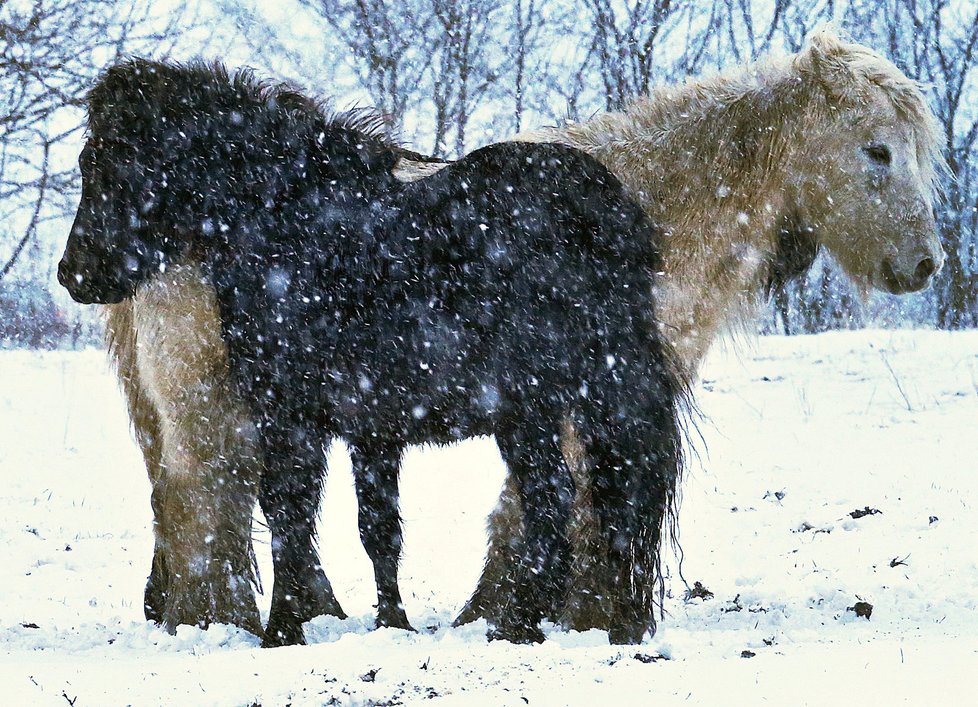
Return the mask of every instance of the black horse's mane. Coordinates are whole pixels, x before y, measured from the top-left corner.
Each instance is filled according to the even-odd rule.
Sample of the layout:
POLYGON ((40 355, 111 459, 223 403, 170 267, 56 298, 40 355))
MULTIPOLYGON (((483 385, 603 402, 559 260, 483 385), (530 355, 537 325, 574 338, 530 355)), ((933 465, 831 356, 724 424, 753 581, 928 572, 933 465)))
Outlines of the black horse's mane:
POLYGON ((249 118, 240 114, 241 109, 259 112, 272 112, 293 125, 303 125, 322 132, 341 130, 356 134, 371 152, 390 152, 399 157, 422 161, 441 161, 403 148, 388 127, 388 121, 382 113, 370 108, 359 107, 343 111, 333 110, 330 99, 308 97, 295 84, 260 79, 250 67, 229 71, 221 62, 196 59, 185 62, 166 62, 132 57, 107 69, 87 95, 89 131, 93 133, 101 133, 103 127, 126 126, 134 119, 149 117, 177 121, 205 116, 228 122, 249 118))
POLYGON ((805 228, 797 218, 789 217, 782 222, 779 228, 776 249, 769 263, 767 277, 764 288, 765 295, 770 298, 784 289, 790 284, 804 277, 813 265, 819 253, 820 247, 810 228, 805 228))
POLYGON ((143 171, 144 177, 165 179, 169 186, 162 191, 146 183, 134 186, 155 197, 139 197, 157 209, 168 210, 177 223, 194 224, 194 214, 207 213, 236 221, 256 217, 273 205, 291 204, 304 217, 313 217, 319 211, 312 206, 324 199, 339 203, 375 197, 397 186, 393 171, 400 158, 417 159, 421 156, 400 147, 386 126, 383 115, 366 107, 339 112, 330 110, 327 101, 309 98, 292 84, 259 80, 251 69, 229 71, 222 63, 193 60, 186 63, 164 62, 133 58, 107 69, 88 95, 88 123, 93 149, 103 162, 120 165, 126 170, 134 152, 153 169, 143 171), (306 206, 296 206, 304 198, 306 206))

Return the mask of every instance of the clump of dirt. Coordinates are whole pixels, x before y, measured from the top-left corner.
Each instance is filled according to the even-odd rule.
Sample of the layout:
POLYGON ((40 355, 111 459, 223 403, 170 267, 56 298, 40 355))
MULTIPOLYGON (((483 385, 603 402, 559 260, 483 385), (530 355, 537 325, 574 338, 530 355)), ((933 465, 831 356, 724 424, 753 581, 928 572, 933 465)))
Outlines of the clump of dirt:
POLYGON ((642 653, 637 653, 632 656, 633 659, 645 664, 654 663, 663 660, 669 660, 669 658, 661 654, 656 654, 654 655, 642 653))
POLYGON ((708 600, 714 598, 714 593, 709 590, 700 581, 695 581, 692 588, 688 589, 685 593, 684 600, 687 602, 699 598, 704 600, 708 600))
POLYGON ((852 606, 847 608, 847 610, 855 613, 857 617, 865 618, 865 619, 870 620, 874 608, 872 604, 862 601, 858 601, 852 606))

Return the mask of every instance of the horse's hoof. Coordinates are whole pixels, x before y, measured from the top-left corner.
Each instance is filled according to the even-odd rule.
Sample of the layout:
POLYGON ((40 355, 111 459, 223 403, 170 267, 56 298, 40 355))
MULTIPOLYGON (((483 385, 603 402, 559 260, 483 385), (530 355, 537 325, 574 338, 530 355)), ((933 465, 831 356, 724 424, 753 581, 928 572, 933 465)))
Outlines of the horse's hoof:
POLYGON ((376 628, 393 628, 416 632, 409 622, 403 608, 399 607, 379 607, 376 622, 376 628))
MULTIPOLYGON (((317 569, 294 587, 292 593, 295 610, 302 620, 308 620, 321 615, 331 616, 341 619, 346 619, 347 615, 342 608, 333 591, 330 583, 321 569, 317 569)), ((273 594, 273 605, 275 604, 273 594)))
POLYGON ((165 616, 167 600, 167 593, 162 589, 160 580, 155 573, 150 575, 144 593, 144 615, 147 621, 151 621, 157 624, 162 624, 165 620, 165 616))
POLYGON ((262 648, 271 648, 295 645, 306 645, 301 623, 296 624, 270 620, 264 632, 264 636, 262 640, 262 648))
POLYGON ((318 615, 331 616, 343 620, 347 619, 348 616, 337 601, 334 599, 323 604, 320 611, 312 615, 310 618, 313 618, 318 615))
POLYGON ((490 641, 502 640, 516 644, 526 644, 543 643, 545 637, 541 629, 536 626, 504 626, 490 629, 487 633, 487 639, 490 641))
POLYGON ((145 619, 158 625, 162 624, 164 620, 163 617, 163 612, 160 605, 156 603, 144 602, 144 615, 145 619))
POLYGON ((463 608, 452 624, 453 627, 459 627, 484 618, 489 619, 488 613, 485 606, 474 597, 463 607, 463 608))
POLYGON ((470 610, 467 605, 460 614, 455 619, 452 623, 452 627, 457 628, 468 624, 483 618, 485 617, 479 612, 475 610, 470 610))
POLYGON ((171 587, 167 594, 167 605, 162 616, 162 623, 169 628, 184 625, 196 626, 204 630, 213 624, 224 624, 236 626, 260 637, 263 633, 260 616, 253 589, 247 575, 215 574, 197 578, 183 577, 179 583, 171 581, 171 587))
POLYGON ((655 628, 653 623, 651 628, 644 623, 639 623, 630 625, 613 625, 608 629, 609 641, 612 645, 636 645, 641 643, 647 633, 651 631, 654 635, 655 628))

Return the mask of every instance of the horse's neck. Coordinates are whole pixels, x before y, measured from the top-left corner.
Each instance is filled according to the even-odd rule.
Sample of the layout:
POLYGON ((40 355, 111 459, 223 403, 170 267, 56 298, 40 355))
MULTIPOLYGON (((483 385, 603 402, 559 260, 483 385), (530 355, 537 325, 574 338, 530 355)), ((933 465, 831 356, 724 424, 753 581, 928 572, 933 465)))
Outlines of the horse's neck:
POLYGON ((798 105, 790 109, 791 96, 780 95, 770 87, 751 86, 745 80, 742 90, 700 90, 684 87, 663 90, 648 99, 639 99, 625 112, 604 114, 585 123, 521 134, 514 139, 563 142, 592 154, 615 174, 665 232, 663 244, 664 276, 659 279, 657 308, 670 339, 690 371, 696 370, 714 338, 724 329, 748 324, 755 314, 777 246, 779 227, 792 207, 785 174, 788 148, 799 132, 798 105))

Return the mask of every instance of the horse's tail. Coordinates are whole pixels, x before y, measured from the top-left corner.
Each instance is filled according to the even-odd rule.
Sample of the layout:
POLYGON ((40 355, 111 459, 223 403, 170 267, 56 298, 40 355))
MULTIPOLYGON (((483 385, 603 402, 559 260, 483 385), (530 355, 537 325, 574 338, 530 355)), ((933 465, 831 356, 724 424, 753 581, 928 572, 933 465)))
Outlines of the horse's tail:
POLYGON ((594 271, 605 283, 605 296, 591 302, 586 329, 593 333, 584 362, 586 387, 580 391, 575 411, 590 472, 591 492, 606 570, 602 590, 612 598, 611 638, 616 641, 640 641, 647 630, 655 630, 655 600, 661 605, 664 595, 661 554, 663 539, 675 540, 679 485, 684 463, 683 446, 685 417, 690 408, 688 377, 659 328, 654 309, 653 274, 660 266, 654 244, 656 235, 637 205, 624 202, 597 224, 596 249, 608 248, 607 272, 594 271))

